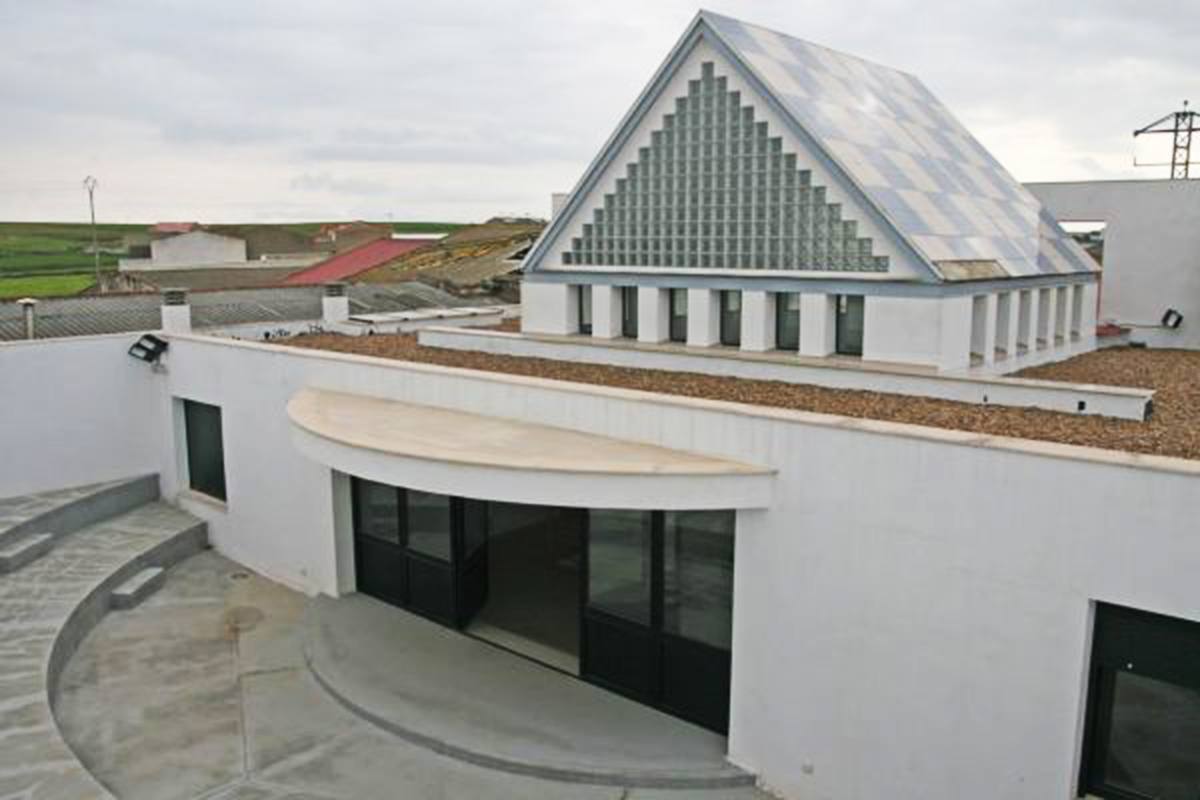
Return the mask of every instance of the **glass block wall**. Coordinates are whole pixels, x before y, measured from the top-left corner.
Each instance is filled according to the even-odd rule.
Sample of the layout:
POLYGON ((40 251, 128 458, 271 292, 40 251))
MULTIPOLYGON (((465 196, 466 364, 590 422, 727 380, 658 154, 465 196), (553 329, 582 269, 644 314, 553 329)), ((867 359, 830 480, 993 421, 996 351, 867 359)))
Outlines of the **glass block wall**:
POLYGON ((615 186, 563 255, 564 263, 577 265, 887 272, 887 256, 873 255, 871 238, 857 236, 857 223, 842 218, 840 204, 827 202, 824 187, 812 185, 810 171, 798 167, 796 154, 783 152, 782 137, 771 136, 766 121, 756 121, 753 107, 742 103, 739 91, 728 91, 726 78, 714 75, 714 63, 704 62, 699 79, 689 81, 688 95, 676 99, 674 112, 664 115, 661 128, 652 132, 649 144, 640 148, 637 161, 629 164, 615 186))

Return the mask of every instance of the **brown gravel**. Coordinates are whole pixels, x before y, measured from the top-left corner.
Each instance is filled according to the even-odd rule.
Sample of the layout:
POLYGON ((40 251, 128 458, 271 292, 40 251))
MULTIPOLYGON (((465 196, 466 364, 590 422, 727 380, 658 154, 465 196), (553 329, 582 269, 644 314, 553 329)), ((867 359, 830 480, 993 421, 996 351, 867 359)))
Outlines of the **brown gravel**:
POLYGON ((1022 377, 1156 388, 1153 419, 1143 422, 1016 408, 979 405, 874 392, 832 389, 788 383, 460 351, 419 346, 414 335, 345 336, 334 334, 302 335, 286 341, 289 345, 448 366, 769 406, 1080 445, 1200 460, 1200 351, 1109 349, 1021 372, 1022 377))

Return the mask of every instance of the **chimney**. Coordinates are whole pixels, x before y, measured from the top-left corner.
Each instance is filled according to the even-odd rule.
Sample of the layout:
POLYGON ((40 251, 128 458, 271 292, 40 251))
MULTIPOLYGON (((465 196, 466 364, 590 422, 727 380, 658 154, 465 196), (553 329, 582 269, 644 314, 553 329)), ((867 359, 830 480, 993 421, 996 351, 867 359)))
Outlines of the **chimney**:
POLYGON ((322 299, 322 320, 324 324, 329 325, 347 322, 350 315, 349 299, 346 293, 347 285, 343 282, 332 282, 324 284, 324 295, 322 299))
POLYGON ((38 302, 35 298, 22 298, 17 301, 23 308, 25 338, 31 340, 35 339, 35 308, 38 302))
POLYGON ((167 288, 162 291, 161 324, 163 332, 170 334, 185 334, 191 332, 191 319, 190 306, 187 300, 187 289, 175 288, 167 288))

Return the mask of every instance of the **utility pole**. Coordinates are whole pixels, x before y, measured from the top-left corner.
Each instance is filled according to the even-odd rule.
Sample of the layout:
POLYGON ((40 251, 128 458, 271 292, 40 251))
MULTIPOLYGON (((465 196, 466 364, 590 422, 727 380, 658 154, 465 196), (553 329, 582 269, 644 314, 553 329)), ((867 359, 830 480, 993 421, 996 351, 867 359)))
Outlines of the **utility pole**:
POLYGON ((94 192, 98 182, 94 176, 88 174, 83 181, 83 185, 88 194, 92 229, 94 264, 95 273, 96 291, 100 291, 101 287, 100 282, 100 264, 98 244, 98 238, 96 226, 94 199, 94 192))
MULTIPOLYGON (((1188 179, 1191 162, 1191 142, 1193 133, 1200 132, 1197 122, 1198 112, 1190 110, 1185 99, 1182 111, 1173 112, 1134 132, 1134 138, 1147 134, 1169 134, 1172 138, 1172 158, 1170 163, 1172 179, 1188 179)), ((1166 163, 1148 164, 1138 164, 1135 156, 1135 166, 1166 166, 1166 163)))

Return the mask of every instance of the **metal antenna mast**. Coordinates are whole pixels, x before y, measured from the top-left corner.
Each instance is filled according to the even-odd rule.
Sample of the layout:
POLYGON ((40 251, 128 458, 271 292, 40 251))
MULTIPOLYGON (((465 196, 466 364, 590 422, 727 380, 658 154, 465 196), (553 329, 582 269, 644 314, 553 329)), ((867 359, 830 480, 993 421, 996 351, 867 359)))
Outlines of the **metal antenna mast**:
MULTIPOLYGON (((1133 132, 1135 139, 1144 134, 1170 134, 1172 138, 1172 158, 1170 163, 1172 179, 1189 179, 1190 154, 1192 134, 1200 130, 1197 123, 1198 112, 1189 110, 1188 101, 1184 100, 1182 111, 1173 112, 1133 132)), ((1163 166, 1165 162, 1150 164, 1138 164, 1135 154, 1135 166, 1163 166)))
POLYGON ((95 217, 94 196, 94 192, 98 184, 97 178, 88 174, 83 181, 83 185, 88 194, 91 219, 95 275, 96 289, 100 291, 100 262, 98 244, 98 240, 95 217))

